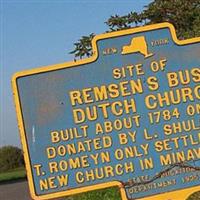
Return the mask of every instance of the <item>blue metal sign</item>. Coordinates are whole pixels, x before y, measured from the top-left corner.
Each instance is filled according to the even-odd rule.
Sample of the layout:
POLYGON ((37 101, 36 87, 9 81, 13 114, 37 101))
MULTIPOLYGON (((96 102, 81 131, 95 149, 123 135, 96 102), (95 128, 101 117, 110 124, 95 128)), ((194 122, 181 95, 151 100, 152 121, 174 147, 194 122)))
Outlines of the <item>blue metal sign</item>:
POLYGON ((176 38, 174 27, 167 23, 160 24, 100 35, 93 40, 93 57, 79 61, 61 64, 17 73, 13 78, 13 87, 22 143, 25 154, 26 165, 31 193, 33 198, 48 199, 113 186, 119 186, 123 199, 137 199, 156 195, 168 192, 192 192, 200 189, 200 174, 199 170, 200 160, 200 38, 195 38, 190 40, 180 41, 176 38))

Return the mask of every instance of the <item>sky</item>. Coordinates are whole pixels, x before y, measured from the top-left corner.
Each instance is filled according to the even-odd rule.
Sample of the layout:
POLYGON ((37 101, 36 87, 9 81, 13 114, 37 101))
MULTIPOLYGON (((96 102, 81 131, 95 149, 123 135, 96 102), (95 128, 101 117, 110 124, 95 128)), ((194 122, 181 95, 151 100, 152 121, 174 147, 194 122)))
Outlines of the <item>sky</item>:
POLYGON ((99 34, 105 32, 107 29, 105 22, 110 16, 115 14, 124 15, 131 11, 139 11, 143 10, 144 6, 149 4, 150 0, 62 0, 0 0, 0 146, 11 145, 21 147, 20 139, 12 93, 11 86, 11 77, 16 72, 43 66, 70 61, 75 57, 68 53, 73 50, 73 43, 77 41, 81 36, 90 34, 91 33, 99 34))

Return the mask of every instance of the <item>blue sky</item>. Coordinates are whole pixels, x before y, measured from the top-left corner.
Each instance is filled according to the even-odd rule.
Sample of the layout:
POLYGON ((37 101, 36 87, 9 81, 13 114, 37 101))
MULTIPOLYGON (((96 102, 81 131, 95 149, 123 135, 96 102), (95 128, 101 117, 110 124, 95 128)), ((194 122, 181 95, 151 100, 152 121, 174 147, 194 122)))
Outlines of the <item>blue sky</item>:
POLYGON ((59 0, 5 0, 0 0, 1 4, 0 16, 1 20, 0 35, 0 107, 0 146, 9 145, 21 146, 20 142, 14 105, 12 95, 11 84, 11 77, 15 72, 27 69, 69 61, 73 59, 73 55, 68 54, 73 48, 73 43, 77 41, 82 35, 87 35, 93 32, 94 33, 99 34, 105 32, 107 29, 105 22, 110 16, 115 14, 124 15, 131 11, 141 11, 144 6, 148 4, 151 0, 76 0, 67 0, 63 1, 59 0))

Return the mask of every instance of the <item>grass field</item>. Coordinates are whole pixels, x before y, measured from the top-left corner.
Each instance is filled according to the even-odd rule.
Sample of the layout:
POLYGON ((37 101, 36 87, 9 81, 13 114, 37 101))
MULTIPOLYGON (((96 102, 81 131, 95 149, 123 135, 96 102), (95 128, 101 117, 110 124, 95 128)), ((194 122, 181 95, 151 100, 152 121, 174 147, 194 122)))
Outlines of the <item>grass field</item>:
MULTIPOLYGON (((85 193, 71 197, 71 200, 121 200, 120 194, 118 188, 110 188, 102 190, 101 190, 85 193)), ((70 200, 70 198, 68 199, 70 200)))
POLYGON ((200 192, 195 192, 197 193, 192 194, 187 200, 200 200, 200 192))
POLYGON ((24 168, 16 168, 18 169, 14 169, 14 170, 1 173, 0 174, 0 182, 2 182, 14 180, 22 178, 25 178, 26 176, 26 172, 24 168))

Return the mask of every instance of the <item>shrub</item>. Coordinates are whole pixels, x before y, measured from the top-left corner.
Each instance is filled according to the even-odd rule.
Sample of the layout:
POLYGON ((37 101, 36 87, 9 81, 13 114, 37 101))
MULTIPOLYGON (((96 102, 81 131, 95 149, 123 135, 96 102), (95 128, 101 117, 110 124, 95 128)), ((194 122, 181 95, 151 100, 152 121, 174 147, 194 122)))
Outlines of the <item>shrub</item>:
POLYGON ((0 173, 3 172, 14 169, 20 167, 24 166, 24 163, 23 154, 22 150, 17 147, 11 146, 5 146, 0 148, 0 173))

